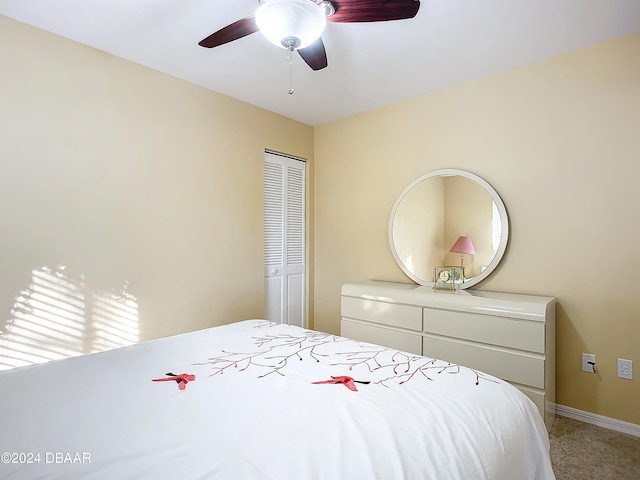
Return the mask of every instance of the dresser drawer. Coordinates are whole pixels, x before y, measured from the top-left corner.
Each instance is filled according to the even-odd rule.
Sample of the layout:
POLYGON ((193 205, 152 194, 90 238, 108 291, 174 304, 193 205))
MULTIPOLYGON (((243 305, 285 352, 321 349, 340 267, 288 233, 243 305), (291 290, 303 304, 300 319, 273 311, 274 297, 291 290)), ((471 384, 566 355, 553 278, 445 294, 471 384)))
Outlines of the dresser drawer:
POLYGON ((382 326, 375 325, 348 320, 343 318, 341 324, 341 336, 365 342, 383 346, 414 354, 421 355, 422 347, 422 336, 412 333, 396 330, 382 326))
POLYGON ((470 367, 477 370, 485 372, 505 380, 541 389, 545 389, 544 366, 544 360, 542 356, 523 352, 509 351, 499 348, 489 346, 473 344, 464 341, 434 337, 426 334, 423 339, 423 355, 470 367))
POLYGON ((341 299, 341 313, 343 317, 368 321, 391 326, 412 330, 419 332, 422 330, 422 309, 418 307, 414 306, 403 305, 343 296, 341 299))
POLYGON ((424 329, 425 333, 440 335, 493 345, 500 346, 543 354, 545 350, 545 328, 544 323, 489 315, 481 315, 425 308, 424 313, 424 329))

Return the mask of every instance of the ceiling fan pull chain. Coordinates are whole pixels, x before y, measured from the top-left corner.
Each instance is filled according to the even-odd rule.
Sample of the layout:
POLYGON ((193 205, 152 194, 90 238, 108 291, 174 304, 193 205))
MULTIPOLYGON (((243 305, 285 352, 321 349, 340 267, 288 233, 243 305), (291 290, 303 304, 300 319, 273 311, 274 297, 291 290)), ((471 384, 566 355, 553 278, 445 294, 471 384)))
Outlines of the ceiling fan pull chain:
POLYGON ((294 50, 292 46, 288 46, 290 47, 287 50, 287 58, 289 65, 289 89, 287 93, 291 96, 295 91, 295 90, 293 86, 293 66, 292 53, 294 50))

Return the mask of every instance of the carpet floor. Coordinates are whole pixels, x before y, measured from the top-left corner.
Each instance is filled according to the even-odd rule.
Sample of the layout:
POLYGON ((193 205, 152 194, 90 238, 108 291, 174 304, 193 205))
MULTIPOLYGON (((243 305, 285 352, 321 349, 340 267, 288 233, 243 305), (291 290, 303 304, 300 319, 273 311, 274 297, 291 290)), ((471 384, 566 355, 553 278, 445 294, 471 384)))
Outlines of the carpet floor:
POLYGON ((640 480, 640 438, 564 417, 557 416, 550 433, 551 455, 552 465, 557 480, 640 480))

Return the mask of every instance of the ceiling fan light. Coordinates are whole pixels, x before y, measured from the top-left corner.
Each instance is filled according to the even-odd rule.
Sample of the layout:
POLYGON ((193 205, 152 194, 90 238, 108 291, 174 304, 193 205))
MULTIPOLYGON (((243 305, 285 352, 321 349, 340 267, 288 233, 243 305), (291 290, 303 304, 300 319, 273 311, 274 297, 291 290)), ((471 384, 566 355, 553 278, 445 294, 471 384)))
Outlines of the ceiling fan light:
POLYGON ((326 25, 326 16, 324 8, 309 0, 266 0, 258 9, 255 16, 257 26, 269 41, 275 45, 285 48, 301 49, 308 46, 320 37, 326 25))

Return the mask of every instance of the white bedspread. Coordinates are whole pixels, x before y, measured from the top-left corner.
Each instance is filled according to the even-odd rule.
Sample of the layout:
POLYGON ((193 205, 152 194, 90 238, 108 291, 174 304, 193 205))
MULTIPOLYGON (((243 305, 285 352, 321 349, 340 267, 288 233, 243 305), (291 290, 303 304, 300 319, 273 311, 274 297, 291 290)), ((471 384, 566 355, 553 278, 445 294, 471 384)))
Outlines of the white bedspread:
POLYGON ((303 329, 256 320, 251 320, 92 355, 0 372, 0 400, 2 419, 0 430, 0 479, 158 479, 303 480, 480 479, 501 480, 552 479, 547 432, 537 409, 529 399, 507 383, 471 369, 303 329), (176 382, 151 382, 169 372, 194 374, 197 378, 180 391, 176 382), (341 384, 313 384, 340 375, 370 384, 356 382, 357 392, 341 384))

